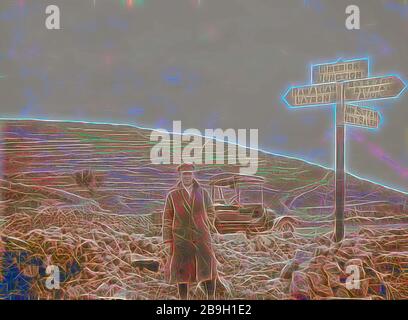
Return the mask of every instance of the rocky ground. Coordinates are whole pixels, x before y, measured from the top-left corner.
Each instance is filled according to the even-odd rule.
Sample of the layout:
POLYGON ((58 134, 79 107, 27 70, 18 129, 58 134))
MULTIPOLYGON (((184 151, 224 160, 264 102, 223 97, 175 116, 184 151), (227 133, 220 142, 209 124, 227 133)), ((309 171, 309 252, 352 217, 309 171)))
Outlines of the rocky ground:
MULTIPOLYGON (((155 227, 147 216, 121 216, 96 212, 85 212, 70 208, 44 207, 34 214, 16 213, 3 219, 1 230, 0 254, 1 262, 0 295, 5 299, 15 298, 66 299, 176 299, 177 290, 164 281, 162 269, 165 258, 159 228, 155 227), (46 265, 55 265, 60 268, 62 282, 59 290, 46 289, 46 265), (136 264, 141 260, 154 260, 160 262, 160 269, 151 271, 136 264)), ((327 235, 306 238, 297 233, 266 233, 250 236, 244 234, 212 235, 220 273, 217 289, 217 297, 227 299, 322 299, 345 298, 384 299, 408 299, 408 232, 404 226, 391 228, 385 227, 362 228, 357 232, 348 235, 341 244, 334 244, 327 235), (347 288, 347 277, 360 274, 360 281, 352 283, 359 288, 347 288)), ((196 299, 204 298, 200 286, 191 286, 191 296, 196 299)))

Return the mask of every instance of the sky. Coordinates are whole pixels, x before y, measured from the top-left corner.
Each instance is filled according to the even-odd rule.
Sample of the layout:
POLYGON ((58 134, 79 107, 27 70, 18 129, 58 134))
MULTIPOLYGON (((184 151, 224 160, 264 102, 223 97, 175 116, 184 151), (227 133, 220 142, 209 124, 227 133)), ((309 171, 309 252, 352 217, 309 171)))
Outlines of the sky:
MULTIPOLYGON (((370 57, 372 75, 397 74, 408 81, 408 1, 400 0, 148 0, 0 0, 0 117, 95 121, 132 124, 144 127, 171 129, 173 120, 182 120, 182 129, 195 128, 201 130, 216 128, 259 129, 259 148, 275 153, 292 156, 330 167, 334 167, 334 145, 333 106, 296 109, 288 109, 281 98, 289 86, 307 84, 310 78, 310 64, 362 57, 370 57), (361 30, 347 30, 345 26, 345 9, 350 4, 359 5, 361 12, 361 30), (45 8, 51 4, 59 6, 61 14, 61 30, 47 30, 45 8)), ((361 104, 379 111, 383 120, 379 130, 347 127, 347 170, 362 177, 408 192, 408 92, 399 98, 380 102, 361 104)))

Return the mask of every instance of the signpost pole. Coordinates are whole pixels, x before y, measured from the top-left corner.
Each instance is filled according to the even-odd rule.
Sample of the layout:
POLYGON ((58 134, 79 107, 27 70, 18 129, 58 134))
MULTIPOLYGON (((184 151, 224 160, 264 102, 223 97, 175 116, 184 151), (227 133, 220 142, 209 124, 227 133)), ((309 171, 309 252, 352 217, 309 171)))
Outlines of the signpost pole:
POLYGON ((345 193, 345 133, 344 110, 345 105, 344 102, 344 83, 342 82, 336 84, 336 94, 337 98, 336 111, 336 160, 335 183, 335 241, 340 242, 344 237, 344 215, 345 193))

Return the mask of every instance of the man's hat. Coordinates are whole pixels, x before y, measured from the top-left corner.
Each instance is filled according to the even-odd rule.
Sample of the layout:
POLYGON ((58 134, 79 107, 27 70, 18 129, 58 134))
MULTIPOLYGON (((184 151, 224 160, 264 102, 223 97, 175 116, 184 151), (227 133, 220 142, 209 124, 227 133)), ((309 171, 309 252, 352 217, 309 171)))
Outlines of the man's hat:
POLYGON ((178 172, 192 172, 196 169, 195 168, 194 164, 188 163, 182 163, 184 164, 179 165, 177 169, 178 172))

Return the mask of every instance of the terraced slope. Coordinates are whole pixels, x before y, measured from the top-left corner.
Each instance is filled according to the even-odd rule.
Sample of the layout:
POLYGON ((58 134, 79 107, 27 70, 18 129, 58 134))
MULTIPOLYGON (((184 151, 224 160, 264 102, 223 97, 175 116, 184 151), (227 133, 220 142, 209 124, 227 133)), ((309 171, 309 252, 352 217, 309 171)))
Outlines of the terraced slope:
MULTIPOLYGON (((105 210, 119 214, 146 214, 161 210, 166 192, 177 181, 176 165, 153 165, 150 160, 150 151, 155 142, 150 141, 150 130, 130 126, 86 123, 16 120, 0 121, 2 138, 1 151, 3 176, 2 191, 2 205, 6 214, 50 203, 54 196, 50 195, 50 190, 59 190, 73 195, 72 202, 88 199, 95 201, 105 210), (76 175, 90 172, 92 187, 90 192, 89 184, 79 184, 76 175), (21 184, 38 188, 32 192, 8 189, 21 188, 21 184), (43 194, 36 200, 35 194, 43 194), (44 195, 42 188, 48 188, 44 195)), ((258 175, 265 177, 265 203, 279 214, 293 214, 317 225, 331 222, 333 206, 333 171, 298 160, 264 153, 260 153, 258 175)), ((405 223, 407 195, 387 189, 381 186, 349 176, 347 182, 347 217, 359 217, 359 223, 367 222, 372 218, 384 218, 387 223, 405 223)), ((239 171, 239 165, 219 165, 199 165, 197 177, 206 187, 210 177, 218 173, 239 171)))

